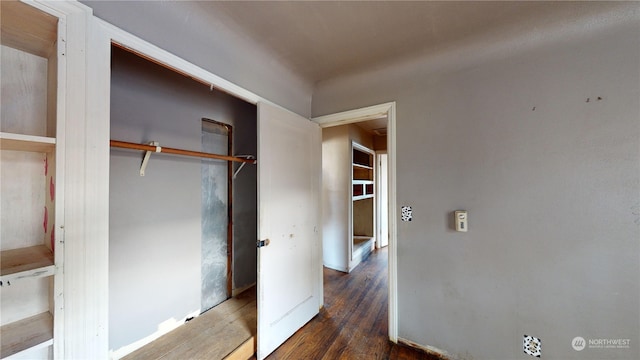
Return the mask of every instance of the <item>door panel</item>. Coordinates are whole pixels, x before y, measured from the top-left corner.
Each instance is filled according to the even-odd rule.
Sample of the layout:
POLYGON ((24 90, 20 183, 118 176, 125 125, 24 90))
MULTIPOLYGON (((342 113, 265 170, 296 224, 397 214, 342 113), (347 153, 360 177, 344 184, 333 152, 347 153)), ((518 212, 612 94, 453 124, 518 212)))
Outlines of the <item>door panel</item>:
POLYGON ((258 322, 257 359, 263 359, 318 313, 322 301, 321 297, 320 224, 321 133, 318 125, 300 116, 265 103, 258 103, 258 128, 259 236, 260 240, 270 239, 269 245, 258 249, 258 322))

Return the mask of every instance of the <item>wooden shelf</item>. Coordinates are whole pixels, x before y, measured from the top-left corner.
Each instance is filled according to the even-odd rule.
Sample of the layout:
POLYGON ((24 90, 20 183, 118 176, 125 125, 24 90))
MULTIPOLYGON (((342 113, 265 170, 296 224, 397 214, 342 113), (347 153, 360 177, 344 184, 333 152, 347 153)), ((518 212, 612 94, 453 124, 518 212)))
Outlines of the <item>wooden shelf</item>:
POLYGON ((54 275, 55 271, 53 253, 44 245, 35 246, 3 251, 0 252, 0 281, 4 283, 26 278, 36 278, 54 275))
POLYGON ((374 181, 372 180, 353 180, 352 184, 353 183, 355 185, 363 185, 374 184, 374 181))
POLYGON ((353 238, 353 253, 355 254, 359 254, 364 251, 365 252, 369 251, 372 246, 374 239, 373 237, 369 236, 362 236, 354 235, 353 238))
POLYGON ((353 167, 353 179, 356 180, 373 180, 373 170, 371 169, 361 168, 357 167, 353 167))
POLYGON ((55 45, 57 38, 57 29, 58 19, 55 17, 26 4, 16 1, 0 1, 1 11, 1 36, 2 44, 17 49, 42 57, 46 58, 55 52, 55 45))
POLYGON ((374 153, 370 150, 362 146, 352 142, 352 170, 353 174, 352 179, 355 180, 374 180, 374 153))
POLYGON ((369 149, 365 147, 355 143, 353 143, 352 160, 353 165, 370 169, 372 169, 373 163, 373 152, 369 149))
POLYGON ((361 164, 353 163, 353 167, 355 167, 364 169, 368 169, 370 170, 374 168, 371 166, 361 164))
POLYGON ((0 132, 0 149, 5 150, 39 152, 51 152, 55 150, 56 139, 54 138, 28 135, 0 132))
POLYGON ((52 344, 53 334, 53 318, 49 311, 41 314, 34 316, 12 323, 5 325, 0 328, 0 357, 4 358, 32 348, 39 347, 48 346, 52 344))
POLYGON ((356 196, 353 197, 353 201, 363 200, 366 199, 372 198, 375 196, 372 194, 368 195, 364 195, 356 196))
POLYGON ((359 200, 366 199, 374 197, 374 180, 352 180, 352 197, 354 201, 359 200))

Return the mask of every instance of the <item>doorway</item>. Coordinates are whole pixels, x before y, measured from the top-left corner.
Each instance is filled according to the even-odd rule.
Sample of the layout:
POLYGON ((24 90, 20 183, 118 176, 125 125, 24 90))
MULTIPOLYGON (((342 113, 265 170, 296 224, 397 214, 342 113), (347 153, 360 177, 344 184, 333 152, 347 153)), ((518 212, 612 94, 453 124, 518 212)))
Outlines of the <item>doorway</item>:
MULTIPOLYGON (((396 173, 396 163, 395 159, 396 149, 396 107, 395 102, 391 102, 323 116, 312 119, 324 129, 350 124, 358 124, 365 125, 368 121, 386 119, 386 125, 387 180, 388 210, 387 214, 388 238, 388 274, 389 316, 388 320, 389 338, 392 342, 397 342, 397 218, 395 214, 397 213, 395 185, 396 173)), ((326 209, 323 209, 323 233, 326 234, 327 226, 331 232, 336 230, 331 228, 332 222, 328 221, 326 209)), ((323 164, 323 181, 328 174, 323 164)), ((328 201, 326 192, 323 196, 323 201, 328 201)))
POLYGON ((380 178, 375 165, 377 151, 386 151, 386 137, 387 119, 385 115, 375 119, 326 128, 322 131, 323 165, 323 264, 331 269, 349 273, 368 257, 375 248, 378 237, 378 215, 387 217, 387 213, 381 214, 377 202, 378 197, 376 185, 380 178))

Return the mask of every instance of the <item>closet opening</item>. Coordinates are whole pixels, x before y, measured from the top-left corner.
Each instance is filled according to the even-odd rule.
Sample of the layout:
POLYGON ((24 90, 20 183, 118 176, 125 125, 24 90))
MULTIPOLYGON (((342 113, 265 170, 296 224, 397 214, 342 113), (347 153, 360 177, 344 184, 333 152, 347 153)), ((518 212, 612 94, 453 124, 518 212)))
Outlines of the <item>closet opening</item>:
POLYGON ((141 151, 112 146, 110 154, 109 201, 109 341, 111 358, 157 358, 162 356, 188 358, 199 352, 211 359, 222 359, 256 335, 256 306, 257 170, 252 161, 242 163, 242 159, 255 158, 257 150, 257 110, 255 106, 114 44, 111 48, 111 80, 110 135, 112 140, 151 147, 141 151), (158 146, 195 153, 210 153, 241 159, 232 161, 158 151, 158 146), (185 336, 190 339, 188 346, 184 341, 185 336))

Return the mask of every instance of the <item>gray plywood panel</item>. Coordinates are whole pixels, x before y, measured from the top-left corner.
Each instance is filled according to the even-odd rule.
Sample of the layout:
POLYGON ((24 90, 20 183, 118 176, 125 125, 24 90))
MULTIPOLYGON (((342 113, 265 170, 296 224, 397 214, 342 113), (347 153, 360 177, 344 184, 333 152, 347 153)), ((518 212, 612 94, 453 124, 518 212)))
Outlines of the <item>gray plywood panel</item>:
MULTIPOLYGON (((227 162, 207 159, 202 161, 202 215, 201 220, 202 224, 201 277, 201 308, 203 312, 224 301, 227 297, 227 243, 228 221, 228 171, 227 162)), ((202 131, 202 150, 209 153, 226 154, 228 150, 228 138, 226 129, 222 126, 203 120, 202 131)))

